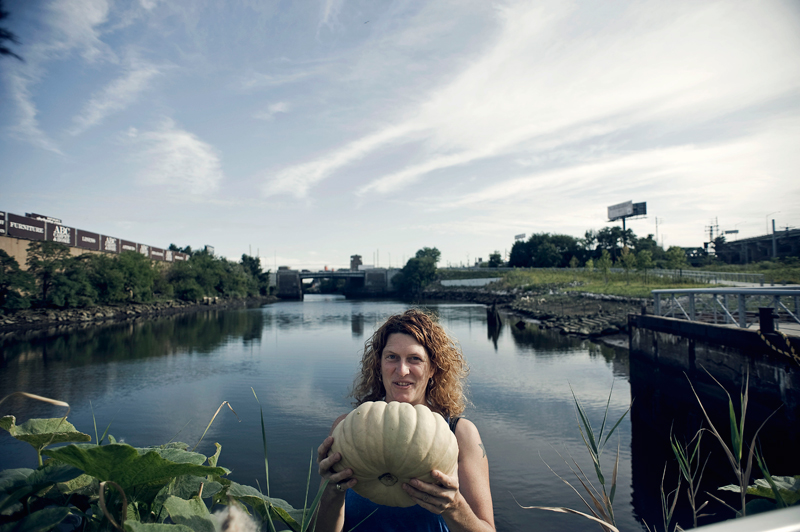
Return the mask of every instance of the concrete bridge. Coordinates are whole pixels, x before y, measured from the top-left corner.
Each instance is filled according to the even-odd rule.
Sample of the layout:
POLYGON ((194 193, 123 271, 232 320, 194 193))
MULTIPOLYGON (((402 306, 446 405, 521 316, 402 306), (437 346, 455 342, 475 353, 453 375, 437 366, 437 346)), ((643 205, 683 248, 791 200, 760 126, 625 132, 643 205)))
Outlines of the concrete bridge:
POLYGON ((347 297, 380 297, 395 294, 396 290, 392 283, 392 279, 400 270, 396 268, 372 268, 356 270, 320 271, 315 272, 294 270, 284 267, 280 267, 276 273, 276 295, 283 299, 303 299, 302 279, 346 279, 344 292, 347 297))

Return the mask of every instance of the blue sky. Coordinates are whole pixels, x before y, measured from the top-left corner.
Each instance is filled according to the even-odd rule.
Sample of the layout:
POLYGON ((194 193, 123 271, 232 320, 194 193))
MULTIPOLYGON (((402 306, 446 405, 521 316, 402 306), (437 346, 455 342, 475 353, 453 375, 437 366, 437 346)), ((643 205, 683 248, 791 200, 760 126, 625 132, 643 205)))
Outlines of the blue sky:
POLYGON ((516 233, 555 232, 582 236, 585 230, 606 227, 606 206, 629 200, 648 202, 648 218, 628 222, 638 235, 658 232, 665 245, 700 246, 715 218, 722 230, 739 229, 739 238, 764 234, 767 221, 775 217, 778 227, 800 227, 800 6, 797 2, 687 2, 454 1, 450 2, 197 0, 6 0, 7 25, 23 43, 13 49, 26 59, 0 58, 0 209, 20 214, 34 212, 60 218, 68 225, 159 247, 211 244, 221 256, 262 255, 265 267, 280 265, 314 269, 347 266, 350 254, 362 254, 365 264, 398 265, 424 245, 442 250, 442 264, 455 264, 509 249, 516 233))

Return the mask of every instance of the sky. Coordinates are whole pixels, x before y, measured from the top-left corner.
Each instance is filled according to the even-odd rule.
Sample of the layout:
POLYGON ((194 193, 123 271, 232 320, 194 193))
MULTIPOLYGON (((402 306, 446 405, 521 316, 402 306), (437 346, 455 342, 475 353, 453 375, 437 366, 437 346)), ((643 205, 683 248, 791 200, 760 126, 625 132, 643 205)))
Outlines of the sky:
POLYGON ((5 0, 5 25, 21 42, 10 47, 25 60, 0 56, 0 210, 57 217, 69 226, 158 247, 212 245, 219 256, 237 259, 244 253, 261 256, 264 268, 286 265, 296 268, 348 267, 351 254, 362 254, 364 264, 399 267, 421 247, 438 247, 442 266, 467 264, 511 248, 515 235, 548 232, 582 237, 586 230, 608 227, 607 207, 624 201, 647 202, 648 216, 626 222, 637 235, 655 234, 665 246, 703 246, 713 225, 733 239, 764 235, 772 226, 800 228, 800 4, 796 1, 558 1, 205 0, 5 0))

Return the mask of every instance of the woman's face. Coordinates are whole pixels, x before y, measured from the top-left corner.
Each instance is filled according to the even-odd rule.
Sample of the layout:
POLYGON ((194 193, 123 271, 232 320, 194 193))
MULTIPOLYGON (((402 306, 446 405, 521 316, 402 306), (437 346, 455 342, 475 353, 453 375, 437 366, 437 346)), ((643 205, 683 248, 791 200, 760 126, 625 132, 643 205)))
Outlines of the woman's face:
POLYGON ((386 402, 396 401, 409 403, 413 405, 426 404, 426 397, 427 385, 434 372, 428 355, 424 347, 411 336, 403 333, 392 333, 389 337, 381 355, 381 370, 382 380, 386 393, 386 402))

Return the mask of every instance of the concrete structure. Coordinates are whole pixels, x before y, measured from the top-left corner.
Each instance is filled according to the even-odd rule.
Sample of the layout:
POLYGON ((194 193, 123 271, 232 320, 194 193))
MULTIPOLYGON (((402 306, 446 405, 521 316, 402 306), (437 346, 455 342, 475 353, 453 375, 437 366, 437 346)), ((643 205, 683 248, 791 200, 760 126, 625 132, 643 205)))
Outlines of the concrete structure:
POLYGON ((345 270, 309 272, 305 271, 291 270, 287 267, 280 267, 277 273, 277 297, 284 299, 303 299, 302 288, 302 279, 346 279, 344 291, 346 297, 385 297, 397 293, 391 279, 401 271, 395 268, 375 268, 358 271, 345 270))
POLYGON ((722 261, 732 264, 743 264, 768 260, 775 256, 779 258, 790 257, 800 257, 800 229, 792 229, 788 229, 775 231, 771 234, 727 242, 715 248, 715 253, 722 261))

